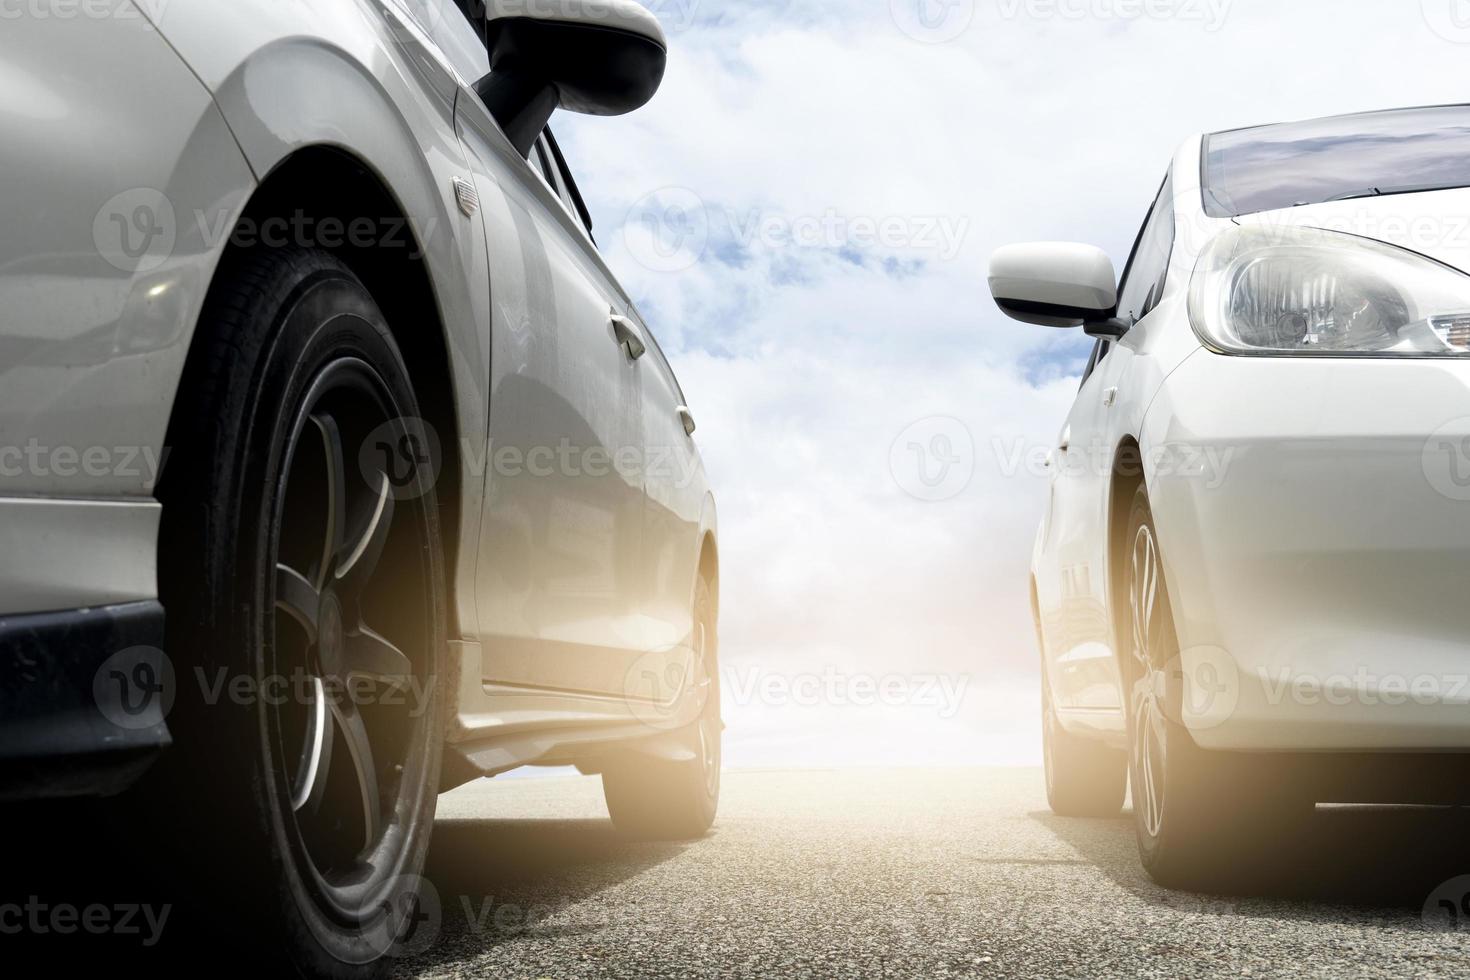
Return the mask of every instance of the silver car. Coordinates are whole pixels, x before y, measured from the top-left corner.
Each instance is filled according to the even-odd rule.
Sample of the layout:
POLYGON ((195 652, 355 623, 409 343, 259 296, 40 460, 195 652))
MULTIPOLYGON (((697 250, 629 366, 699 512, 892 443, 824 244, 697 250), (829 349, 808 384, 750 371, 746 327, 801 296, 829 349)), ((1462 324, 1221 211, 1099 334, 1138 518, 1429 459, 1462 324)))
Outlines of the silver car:
POLYGON ((632 0, 210 0, 98 0, 83 5, 28 5, 0 29, 0 420, 0 794, 9 799, 124 793, 120 805, 149 811, 192 885, 250 921, 252 948, 310 975, 368 973, 404 932, 441 791, 525 765, 573 765, 601 776, 613 821, 638 837, 686 838, 711 826, 720 789, 716 519, 684 394, 649 330, 597 251, 587 210, 548 123, 555 109, 614 116, 646 104, 663 78, 667 45, 655 19, 632 0))

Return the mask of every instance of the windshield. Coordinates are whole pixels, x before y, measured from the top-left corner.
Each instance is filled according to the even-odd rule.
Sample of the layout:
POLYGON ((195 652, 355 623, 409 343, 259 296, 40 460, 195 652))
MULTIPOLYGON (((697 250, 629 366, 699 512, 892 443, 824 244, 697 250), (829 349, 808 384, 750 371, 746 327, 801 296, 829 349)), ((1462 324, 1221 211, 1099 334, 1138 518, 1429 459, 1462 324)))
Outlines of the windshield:
POLYGON ((1343 116, 1224 132, 1207 137, 1204 149, 1205 209, 1213 217, 1228 217, 1328 201, 1414 191, 1470 186, 1470 106, 1441 106, 1343 116))

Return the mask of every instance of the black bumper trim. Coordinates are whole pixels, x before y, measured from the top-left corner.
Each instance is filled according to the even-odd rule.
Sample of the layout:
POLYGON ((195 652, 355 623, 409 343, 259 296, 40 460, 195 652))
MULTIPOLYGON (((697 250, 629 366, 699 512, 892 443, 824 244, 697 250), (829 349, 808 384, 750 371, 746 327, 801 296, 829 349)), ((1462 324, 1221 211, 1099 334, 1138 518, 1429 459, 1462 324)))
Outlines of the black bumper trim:
POLYGON ((127 788, 172 741, 164 719, 171 696, 171 673, 164 653, 164 609, 156 600, 109 606, 34 614, 0 616, 0 799, 112 794, 127 788))

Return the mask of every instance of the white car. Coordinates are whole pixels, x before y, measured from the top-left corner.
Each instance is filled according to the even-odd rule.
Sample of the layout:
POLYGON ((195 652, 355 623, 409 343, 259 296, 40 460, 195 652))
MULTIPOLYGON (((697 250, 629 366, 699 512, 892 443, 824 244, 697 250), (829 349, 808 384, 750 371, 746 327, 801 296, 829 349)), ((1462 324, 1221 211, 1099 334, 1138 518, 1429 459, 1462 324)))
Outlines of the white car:
POLYGON ((368 973, 405 929, 441 790, 524 765, 574 765, 601 776, 614 822, 637 836, 699 836, 713 821, 719 792, 721 728, 716 666, 717 522, 685 398, 657 343, 595 248, 587 210, 547 124, 555 109, 614 116, 646 104, 661 82, 668 54, 657 20, 633 0, 347 0, 100 1, 83 5, 28 5, 0 33, 0 455, 0 796, 13 799, 128 791, 118 806, 148 806, 200 902, 229 928, 253 927, 248 948, 312 976, 368 973))
POLYGON ((1470 732, 1470 392, 1470 107, 1401 109, 1193 137, 1178 150, 1119 283, 1100 249, 1061 243, 1009 246, 992 256, 989 285, 999 306, 1017 320, 1082 329, 1097 340, 1078 395, 1051 457, 1050 495, 1034 551, 1031 595, 1041 647, 1047 792, 1056 814, 1117 814, 1130 781, 1141 860, 1160 883, 1203 883, 1274 852, 1304 826, 1315 802, 1463 802, 1470 732))

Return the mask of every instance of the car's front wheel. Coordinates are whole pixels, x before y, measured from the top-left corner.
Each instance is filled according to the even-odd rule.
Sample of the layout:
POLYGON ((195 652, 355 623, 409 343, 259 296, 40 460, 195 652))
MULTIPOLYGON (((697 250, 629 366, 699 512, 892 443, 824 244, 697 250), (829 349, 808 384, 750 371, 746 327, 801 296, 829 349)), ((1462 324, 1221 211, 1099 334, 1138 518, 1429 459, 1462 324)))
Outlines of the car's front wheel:
POLYGON ((1136 833, 1142 864, 1154 880, 1167 887, 1206 889, 1219 887, 1273 859, 1312 810, 1312 803, 1271 760, 1247 754, 1201 750, 1181 719, 1182 681, 1180 653, 1159 542, 1146 490, 1140 485, 1132 501, 1124 555, 1127 589, 1125 636, 1130 782, 1136 833))
POLYGON ((419 923, 416 902, 437 796, 444 707, 440 681, 446 672, 446 585, 432 465, 408 447, 418 411, 408 371, 379 308, 354 274, 329 254, 300 249, 262 249, 228 256, 208 300, 171 429, 171 456, 162 487, 161 581, 179 696, 170 722, 178 748, 164 777, 191 863, 189 876, 230 932, 250 935, 249 953, 306 976, 361 977, 419 923))

